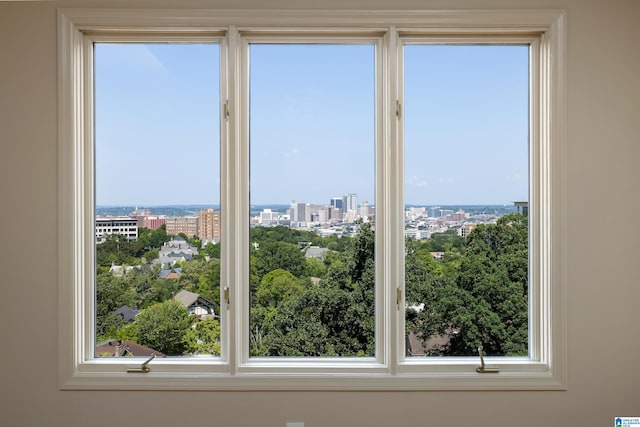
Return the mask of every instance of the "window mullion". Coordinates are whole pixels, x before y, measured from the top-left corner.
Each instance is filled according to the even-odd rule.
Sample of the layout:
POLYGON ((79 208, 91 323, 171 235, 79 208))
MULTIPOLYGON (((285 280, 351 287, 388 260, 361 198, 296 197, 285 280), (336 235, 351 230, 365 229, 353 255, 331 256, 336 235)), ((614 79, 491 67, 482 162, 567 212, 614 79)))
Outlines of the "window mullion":
POLYGON ((248 215, 248 141, 245 134, 245 127, 248 109, 245 101, 247 80, 243 60, 243 50, 237 29, 230 25, 228 32, 227 66, 229 91, 228 96, 227 141, 227 152, 225 158, 226 173, 222 174, 228 205, 226 221, 227 225, 225 265, 228 269, 227 285, 229 289, 228 325, 226 329, 228 335, 227 346, 230 375, 234 375, 242 361, 246 356, 243 351, 245 336, 243 317, 247 309, 245 302, 247 282, 245 275, 248 263, 246 243, 248 239, 246 227, 246 219, 248 215))
POLYGON ((387 243, 381 242, 379 246, 387 251, 384 256, 389 262, 384 264, 389 270, 383 283, 386 296, 385 307, 389 314, 385 313, 385 341, 390 373, 396 375, 399 358, 402 354, 404 334, 400 331, 404 323, 400 315, 404 313, 403 296, 403 221, 402 217, 403 203, 402 125, 402 117, 397 107, 402 104, 400 85, 401 81, 400 67, 401 55, 396 27, 390 27, 385 40, 385 67, 383 76, 384 80, 384 108, 385 140, 383 144, 387 155, 384 169, 385 173, 385 224, 385 234, 379 237, 387 243))

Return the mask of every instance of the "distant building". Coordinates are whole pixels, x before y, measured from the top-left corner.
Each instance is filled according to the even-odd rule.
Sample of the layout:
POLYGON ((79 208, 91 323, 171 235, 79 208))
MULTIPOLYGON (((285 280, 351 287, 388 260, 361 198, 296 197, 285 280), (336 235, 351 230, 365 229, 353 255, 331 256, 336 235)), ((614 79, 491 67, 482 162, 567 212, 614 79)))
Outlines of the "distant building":
POLYGON ((133 212, 129 214, 130 217, 136 219, 138 223, 138 227, 142 227, 143 217, 147 216, 152 214, 151 210, 147 209, 140 209, 136 208, 133 212))
POLYGON ((404 231, 405 237, 413 238, 413 239, 417 240, 428 239, 432 236, 430 231, 412 228, 410 229, 405 229, 404 231))
POLYGON ((321 261, 324 259, 325 255, 330 250, 327 248, 323 248, 316 246, 310 246, 306 248, 305 253, 305 257, 308 258, 315 258, 321 261))
POLYGON ((340 197, 333 197, 330 201, 330 206, 334 208, 341 209, 343 208, 343 199, 340 197))
POLYGON ((476 228, 478 224, 472 223, 464 223, 458 230, 458 234, 462 237, 466 237, 476 228))
POLYGON ((331 208, 330 220, 333 222, 338 222, 342 221, 343 217, 343 212, 341 208, 338 208, 335 207, 331 208))
POLYGON ((193 255, 198 255, 198 249, 191 245, 181 237, 177 237, 163 244, 159 251, 159 257, 152 261, 152 265, 159 264, 164 268, 171 268, 178 262, 187 262, 192 260, 193 255))
POLYGON ((418 218, 426 217, 428 214, 426 208, 422 207, 412 207, 405 211, 405 219, 412 220, 414 220, 418 218))
POLYGON ((199 211, 198 237, 201 239, 210 239, 219 242, 221 239, 221 211, 215 211, 212 207, 207 209, 203 209, 199 211))
POLYGON ((449 220, 454 213, 453 210, 447 209, 441 209, 440 212, 440 217, 445 219, 449 216, 449 220))
POLYGON ((135 241, 138 237, 138 227, 137 220, 128 216, 120 216, 116 217, 110 216, 97 216, 95 224, 95 234, 97 243, 101 243, 107 240, 107 235, 120 235, 125 236, 128 241, 135 241))
POLYGON ((354 193, 344 194, 342 201, 343 199, 343 211, 347 212, 352 211, 356 211, 358 207, 358 198, 357 194, 354 193))
POLYGON ((178 235, 183 232, 186 236, 191 237, 198 236, 198 225, 199 217, 191 216, 171 216, 166 218, 166 231, 168 235, 178 235))
POLYGON ((142 219, 142 223, 141 227, 142 227, 155 230, 160 228, 160 227, 166 223, 166 217, 164 216, 147 216, 142 219))
POLYGON ((369 212, 368 201, 362 201, 358 210, 358 214, 360 218, 367 220, 369 216, 369 212))
POLYGON ((269 208, 265 208, 260 214, 260 223, 263 224, 271 224, 278 221, 278 216, 277 212, 271 211, 273 210, 269 208))
MULTIPOLYGON (((291 218, 291 223, 303 223, 307 222, 307 203, 301 203, 293 201, 290 208, 291 218)), ((310 218, 310 211, 309 213, 309 220, 310 218)))
POLYGON ((435 207, 430 207, 428 210, 428 216, 434 218, 439 217, 440 215, 440 209, 442 209, 438 206, 433 206, 435 207))
POLYGON ((331 206, 324 206, 322 210, 323 214, 323 220, 320 222, 327 222, 331 220, 332 218, 333 209, 335 209, 331 206))
POLYGON ((465 220, 466 219, 466 215, 464 210, 461 209, 451 215, 452 221, 461 222, 465 220))
POLYGON ((517 201, 513 204, 517 207, 517 212, 521 214, 526 217, 528 217, 528 201, 517 201))
POLYGON ((147 209, 137 209, 128 216, 137 220, 137 226, 155 230, 161 227, 165 222, 165 216, 153 215, 151 210, 147 209))

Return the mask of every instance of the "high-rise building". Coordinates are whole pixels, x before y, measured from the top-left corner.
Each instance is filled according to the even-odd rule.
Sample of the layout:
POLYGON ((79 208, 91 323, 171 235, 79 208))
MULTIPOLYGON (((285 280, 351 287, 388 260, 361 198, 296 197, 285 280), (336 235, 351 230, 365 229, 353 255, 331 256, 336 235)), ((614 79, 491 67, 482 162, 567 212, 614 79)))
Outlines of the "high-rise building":
POLYGON ((307 213, 306 204, 304 203, 299 203, 293 202, 292 206, 293 208, 293 214, 292 222, 307 222, 307 213))
POLYGON ((335 208, 342 209, 343 207, 343 199, 340 197, 332 197, 330 201, 330 206, 334 207, 335 208))
POLYGON ((357 194, 354 193, 344 194, 342 201, 343 201, 343 205, 342 207, 344 212, 352 211, 356 211, 358 207, 358 198, 357 194))
POLYGON ((198 227, 199 217, 193 216, 170 216, 166 218, 166 231, 168 235, 178 235, 181 233, 185 234, 187 237, 191 237, 198 236, 198 227))
POLYGON ((325 206, 322 208, 323 214, 323 218, 325 219, 321 222, 327 222, 333 218, 332 216, 332 212, 334 208, 335 207, 329 206, 325 206))
POLYGON ((359 217, 360 217, 366 220, 367 218, 368 220, 369 214, 368 201, 362 201, 359 209, 358 212, 359 217))
POLYGON ((215 241, 221 241, 221 218, 220 211, 216 211, 212 208, 207 209, 203 209, 199 211, 199 230, 198 237, 203 240, 206 239, 211 239, 215 241))

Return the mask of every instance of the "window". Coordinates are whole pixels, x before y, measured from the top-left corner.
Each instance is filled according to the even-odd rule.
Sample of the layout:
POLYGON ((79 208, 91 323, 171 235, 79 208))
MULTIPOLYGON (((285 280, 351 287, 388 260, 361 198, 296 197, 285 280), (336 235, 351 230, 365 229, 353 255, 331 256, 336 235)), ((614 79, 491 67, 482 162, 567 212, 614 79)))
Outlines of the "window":
POLYGON ((408 356, 478 356, 478 346, 488 355, 526 358, 529 354, 528 337, 528 229, 526 216, 517 214, 515 202, 528 204, 529 116, 529 45, 424 44, 428 39, 413 39, 404 42, 404 75, 405 219, 405 284, 407 309, 405 323, 408 356))
POLYGON ((128 227, 104 231, 96 241, 96 324, 95 328, 96 356, 145 355, 152 353, 170 356, 191 355, 219 355, 220 236, 219 99, 219 44, 167 43, 104 43, 95 38, 94 48, 95 186, 96 222, 116 221, 128 227), (135 316, 122 316, 122 310, 134 311, 135 316))
MULTIPOLYGON (((62 388, 181 389, 553 389, 565 387, 563 308, 564 211, 563 206, 563 14, 554 12, 368 13, 320 13, 310 18, 303 13, 161 12, 61 10, 59 16, 60 68, 60 236, 70 236, 60 241, 60 376, 62 388), (200 167, 220 177, 220 200, 211 199, 194 220, 197 224, 219 223, 220 245, 216 284, 202 284, 207 292, 217 292, 189 312, 191 328, 197 315, 211 309, 220 327, 219 357, 202 357, 205 351, 168 351, 169 356, 187 353, 193 356, 155 358, 148 373, 126 373, 127 368, 139 367, 145 358, 98 357, 93 326, 102 301, 96 302, 96 249, 113 239, 115 224, 97 234, 96 206, 102 206, 103 182, 115 183, 117 177, 105 178, 108 156, 102 132, 111 128, 103 124, 102 102, 117 93, 101 90, 102 49, 121 48, 182 51, 203 48, 201 57, 220 58, 216 66, 184 66, 186 72, 202 72, 203 85, 220 89, 213 101, 181 108, 191 130, 206 122, 208 142, 192 150, 215 150, 219 135, 219 164, 214 154, 194 155, 200 167), (435 147, 420 153, 424 139, 439 132, 453 138, 461 126, 448 123, 428 111, 445 110, 448 94, 419 96, 432 82, 419 63, 427 60, 429 72, 449 74, 443 52, 467 52, 483 61, 492 55, 516 57, 515 69, 488 69, 494 81, 492 122, 482 124, 501 130, 483 135, 476 122, 477 136, 494 154, 516 149, 512 178, 521 177, 517 191, 478 203, 519 202, 508 210, 527 209, 528 226, 516 215, 504 225, 510 231, 524 230, 524 271, 519 257, 512 266, 524 278, 519 288, 526 319, 517 324, 520 346, 491 347, 482 334, 472 343, 502 350, 489 352, 487 362, 499 369, 499 374, 478 373, 479 358, 468 348, 449 357, 419 357, 407 350, 406 339, 428 316, 416 291, 430 280, 413 280, 410 253, 429 249, 416 247, 418 233, 429 232, 428 223, 406 225, 406 206, 413 202, 410 186, 420 184, 421 163, 436 162, 435 147), (511 78, 519 82, 504 95, 517 98, 517 107, 499 110, 500 92, 511 78), (498 142, 499 133, 508 133, 512 144, 498 142), (361 255, 361 264, 345 254, 350 250, 361 255), (343 325, 331 329, 328 319, 343 325)), ((430 207, 462 235, 476 235, 454 204, 469 201, 415 200, 415 219, 430 207)), ((458 327, 448 319, 432 331, 453 337, 458 327)), ((142 106, 163 93, 143 94, 143 81, 125 94, 141 93, 142 106)), ((484 72, 473 65, 459 81, 469 84, 484 72)), ((172 234, 185 233, 190 221, 174 219, 172 234)), ((482 168, 471 167, 467 180, 482 184, 482 168)), ((452 162, 470 165, 462 151, 450 149, 452 162)), ((150 232, 122 224, 132 240, 150 232)), ((459 108, 456 114, 465 124, 479 118, 459 108)), ((449 94, 464 98, 471 92, 452 87, 449 94)), ((143 116, 127 115, 132 127, 141 123, 143 116)), ((450 246, 463 237, 444 232, 450 246)), ((500 318, 498 327, 516 323, 516 318, 500 318)), ((215 193, 217 184, 208 183, 200 191, 215 193)), ((196 294, 196 284, 179 288, 196 294)), ((163 122, 174 122, 172 109, 163 122)), ((169 156, 177 156, 179 146, 174 145, 169 156)), ((172 90, 165 81, 160 92, 172 90)), ((469 96, 458 102, 473 104, 469 96)))
MULTIPOLYGON (((329 263, 329 258, 341 253, 337 242, 373 228, 375 201, 375 44, 283 44, 249 43, 250 143, 250 204, 252 211, 250 234, 251 250, 249 339, 251 356, 373 357, 375 353, 375 302, 373 262, 356 277, 349 277, 341 260, 329 263), (283 232, 288 233, 273 239, 269 234, 283 232), (328 248, 327 241, 335 243, 333 251, 328 248), (336 239, 321 238, 332 234, 336 239)), ((372 231, 370 250, 374 250, 372 231)))

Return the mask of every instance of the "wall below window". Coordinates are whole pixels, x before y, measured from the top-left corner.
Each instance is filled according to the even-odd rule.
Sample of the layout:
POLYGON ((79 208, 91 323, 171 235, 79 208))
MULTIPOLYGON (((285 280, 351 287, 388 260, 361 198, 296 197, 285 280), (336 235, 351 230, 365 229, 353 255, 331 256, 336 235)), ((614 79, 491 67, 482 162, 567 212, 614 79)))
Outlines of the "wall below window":
POLYGON ((2 326, 0 358, 0 426, 79 426, 146 425, 265 426, 284 427, 286 421, 305 421, 305 427, 336 426, 369 426, 392 427, 421 425, 536 426, 610 426, 615 416, 640 416, 640 284, 637 273, 640 251, 636 221, 640 206, 638 187, 640 180, 640 47, 640 2, 633 0, 586 1, 582 0, 386 0, 222 0, 217 2, 193 0, 74 0, 33 2, 0 2, 0 141, 2 165, 0 169, 0 259, 1 273, 0 322, 2 326), (379 9, 516 8, 550 8, 567 10, 568 182, 568 258, 567 273, 568 306, 569 390, 560 392, 76 392, 58 391, 57 266, 57 230, 57 106, 56 7, 210 7, 227 8, 375 8, 379 9))

